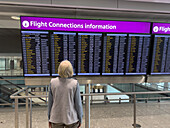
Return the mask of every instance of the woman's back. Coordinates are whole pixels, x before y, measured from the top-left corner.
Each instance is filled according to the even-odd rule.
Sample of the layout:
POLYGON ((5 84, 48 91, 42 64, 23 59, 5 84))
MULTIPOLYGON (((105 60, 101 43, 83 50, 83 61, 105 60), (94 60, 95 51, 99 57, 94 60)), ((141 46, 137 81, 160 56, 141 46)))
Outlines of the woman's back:
POLYGON ((81 125, 83 113, 81 101, 80 91, 78 81, 70 77, 74 76, 73 75, 73 68, 70 62, 66 60, 61 62, 58 68, 58 73, 60 77, 55 78, 51 80, 49 89, 48 106, 48 113, 49 127, 52 128, 63 128, 65 127, 72 128, 73 126, 78 127, 76 126, 80 127, 81 125))
POLYGON ((51 90, 53 97, 53 105, 51 109, 50 120, 51 122, 58 123, 70 124, 78 121, 77 113, 75 109, 75 97, 74 97, 76 92, 77 86, 77 80, 76 80, 72 78, 56 78, 51 80, 51 90))

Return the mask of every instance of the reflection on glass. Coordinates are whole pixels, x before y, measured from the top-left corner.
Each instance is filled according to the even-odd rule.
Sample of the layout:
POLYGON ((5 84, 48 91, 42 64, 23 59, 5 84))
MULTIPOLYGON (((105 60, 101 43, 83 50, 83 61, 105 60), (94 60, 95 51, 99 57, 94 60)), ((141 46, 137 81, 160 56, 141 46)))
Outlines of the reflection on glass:
POLYGON ((23 66, 22 57, 20 54, 19 56, 17 55, 18 56, 6 55, 0 55, 0 76, 23 76, 23 66))

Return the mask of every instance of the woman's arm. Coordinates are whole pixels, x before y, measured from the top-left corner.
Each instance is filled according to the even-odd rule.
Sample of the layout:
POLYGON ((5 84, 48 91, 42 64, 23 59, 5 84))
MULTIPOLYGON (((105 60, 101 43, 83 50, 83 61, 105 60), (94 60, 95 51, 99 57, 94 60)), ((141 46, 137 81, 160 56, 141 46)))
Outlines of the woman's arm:
POLYGON ((50 83, 49 88, 48 101, 48 120, 50 120, 50 116, 51 110, 53 103, 53 97, 51 88, 51 84, 50 83))
POLYGON ((82 121, 83 114, 83 110, 82 105, 80 93, 79 83, 78 82, 75 94, 75 108, 77 112, 80 125, 81 125, 82 121))
POLYGON ((50 121, 49 124, 49 128, 52 128, 51 123, 50 121))

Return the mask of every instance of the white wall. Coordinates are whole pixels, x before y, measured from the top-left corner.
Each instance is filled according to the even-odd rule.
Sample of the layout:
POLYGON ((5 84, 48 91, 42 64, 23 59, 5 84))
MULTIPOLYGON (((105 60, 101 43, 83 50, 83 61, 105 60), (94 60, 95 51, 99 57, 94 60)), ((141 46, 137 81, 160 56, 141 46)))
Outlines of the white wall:
POLYGON ((36 3, 47 4, 51 4, 51 0, 0 0, 0 2, 10 2, 15 3, 16 2, 21 3, 19 2, 24 3, 36 3))
POLYGON ((125 0, 119 0, 118 4, 118 8, 131 9, 143 10, 158 11, 170 11, 170 2, 169 4, 167 3, 161 2, 163 3, 153 2, 141 2, 137 1, 125 0))
POLYGON ((170 0, 125 0, 128 1, 132 1, 145 2, 158 3, 170 3, 170 0))
POLYGON ((107 8, 113 8, 130 9, 135 9, 157 11, 170 11, 170 0, 0 0, 0 2, 4 2, 19 3, 41 4, 54 5, 65 5, 78 6, 76 7, 83 6, 90 7, 107 8))
POLYGON ((66 5, 81 6, 96 7, 111 8, 117 8, 117 0, 52 0, 52 4, 62 5, 66 5))

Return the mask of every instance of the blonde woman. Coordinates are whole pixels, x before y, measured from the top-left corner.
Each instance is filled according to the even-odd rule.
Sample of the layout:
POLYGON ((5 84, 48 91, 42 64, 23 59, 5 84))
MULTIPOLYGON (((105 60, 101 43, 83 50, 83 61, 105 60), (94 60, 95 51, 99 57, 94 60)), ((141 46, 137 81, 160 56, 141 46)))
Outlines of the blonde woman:
POLYGON ((48 112, 49 128, 80 128, 82 121, 83 112, 82 107, 79 85, 78 81, 70 77, 74 76, 73 75, 73 68, 71 64, 68 60, 66 60, 61 62, 58 68, 58 73, 60 77, 55 78, 51 80, 49 88, 48 108, 48 112))

